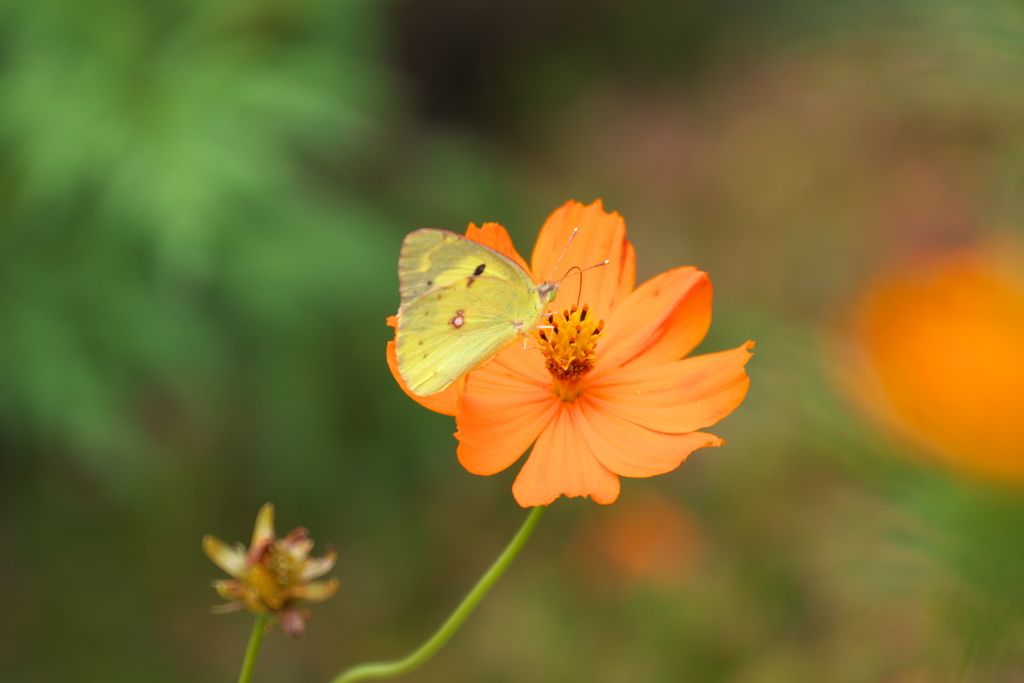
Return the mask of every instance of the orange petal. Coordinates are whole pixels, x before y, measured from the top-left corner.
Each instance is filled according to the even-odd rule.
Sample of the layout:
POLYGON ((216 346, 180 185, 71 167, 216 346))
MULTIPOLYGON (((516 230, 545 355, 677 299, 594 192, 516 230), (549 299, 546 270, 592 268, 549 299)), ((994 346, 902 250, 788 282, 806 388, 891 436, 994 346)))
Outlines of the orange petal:
POLYGON ((656 432, 628 421, 614 414, 603 411, 594 405, 584 396, 576 401, 581 411, 581 431, 589 446, 601 463, 611 471, 621 476, 636 477, 647 477, 666 473, 676 468, 696 449, 708 446, 720 446, 724 441, 709 433, 695 432, 680 434, 671 434, 656 432))
POLYGON ((752 341, 730 351, 699 356, 639 370, 624 368, 585 384, 586 398, 602 411, 655 431, 676 434, 692 432, 715 423, 727 415, 741 403, 746 394, 750 382, 743 367, 751 356, 752 341))
POLYGON ((556 415, 551 423, 542 431, 532 452, 513 484, 513 493, 516 500, 523 508, 549 504, 560 496, 590 496, 595 502, 606 504, 614 502, 618 498, 620 487, 618 477, 599 462, 581 435, 577 412, 572 404, 558 402, 556 415))
POLYGON ((517 391, 523 383, 538 387, 551 394, 551 376, 546 369, 544 356, 537 348, 524 348, 522 343, 516 342, 502 351, 488 363, 472 373, 474 380, 473 393, 502 394, 509 390, 517 391))
POLYGON ((595 378, 620 366, 628 364, 630 369, 645 368, 680 359, 695 348, 704 337, 710 325, 712 290, 711 282, 705 273, 692 267, 682 267, 665 272, 649 280, 638 288, 617 308, 607 321, 604 337, 598 342, 595 378))
POLYGON ((457 453, 460 462, 471 474, 490 475, 506 469, 526 451, 553 417, 559 404, 557 397, 549 390, 522 382, 511 386, 507 391, 495 393, 479 393, 475 392, 478 371, 469 383, 456 417, 458 429, 455 435, 459 442, 457 453))
POLYGON ((471 222, 467 228, 466 237, 491 248, 513 259, 525 272, 530 273, 530 269, 523 258, 516 250, 511 239, 506 230, 498 223, 488 222, 479 227, 471 222))
POLYGON ((532 256, 532 272, 536 281, 561 278, 573 266, 586 268, 610 259, 608 264, 568 278, 564 281, 552 308, 566 308, 576 303, 578 293, 581 304, 586 303, 600 316, 605 316, 632 291, 635 280, 635 252, 626 238, 625 223, 619 213, 605 213, 598 199, 588 207, 571 200, 551 214, 540 231, 532 256), (567 244, 574 228, 580 229, 567 250, 567 244), (564 249, 565 254, 558 263, 564 249))
POLYGON ((454 416, 458 410, 459 390, 465 386, 466 377, 461 378, 440 392, 427 396, 418 396, 410 391, 398 371, 396 345, 394 341, 390 341, 387 345, 386 352, 387 362, 393 376, 400 387, 408 396, 421 405, 433 411, 446 415, 454 416))

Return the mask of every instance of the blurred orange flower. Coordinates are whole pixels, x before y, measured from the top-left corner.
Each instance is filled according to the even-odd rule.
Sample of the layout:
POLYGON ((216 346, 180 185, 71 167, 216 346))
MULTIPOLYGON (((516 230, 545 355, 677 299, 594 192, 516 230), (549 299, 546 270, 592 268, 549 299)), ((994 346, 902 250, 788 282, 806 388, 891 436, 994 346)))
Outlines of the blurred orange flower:
POLYGON ((851 334, 857 361, 847 381, 858 398, 880 418, 959 470, 1024 484, 1024 364, 1020 357, 1024 325, 1024 271, 1005 258, 1004 248, 1001 256, 983 250, 965 251, 947 254, 879 278, 862 293, 854 314, 851 334))
POLYGON ((294 638, 303 635, 309 612, 299 607, 296 601, 320 602, 333 596, 339 586, 336 577, 328 581, 311 581, 329 571, 334 565, 337 557, 334 551, 330 549, 320 558, 309 558, 313 543, 304 527, 296 528, 282 539, 276 538, 274 527, 274 506, 268 502, 259 511, 249 550, 238 544, 232 547, 212 536, 205 536, 202 544, 205 555, 234 579, 213 581, 213 585, 220 596, 233 602, 213 608, 217 612, 230 612, 245 609, 257 614, 272 612, 285 631, 294 638))
POLYGON ((706 553, 706 543, 699 524, 685 507, 666 497, 648 494, 641 498, 622 502, 623 508, 614 514, 589 516, 582 527, 573 545, 573 556, 583 577, 603 587, 606 582, 618 586, 623 582, 671 588, 685 584, 693 575, 706 553))
MULTIPOLYGON (((488 363, 441 393, 423 398, 407 393, 427 408, 456 417, 459 461, 472 473, 489 476, 508 468, 533 444, 533 450, 512 486, 515 499, 524 507, 548 504, 560 496, 589 496, 598 503, 615 502, 620 490, 619 476, 646 477, 673 471, 696 448, 723 444, 717 436, 696 430, 715 424, 743 402, 750 382, 743 367, 751 355, 752 341, 730 351, 683 359, 703 339, 710 324, 712 287, 706 274, 692 267, 682 267, 660 274, 635 289, 635 251, 626 238, 624 220, 616 213, 605 213, 599 200, 588 206, 570 201, 554 212, 543 225, 532 255, 532 270, 517 253, 503 227, 493 223, 468 228, 466 236, 510 256, 529 272, 536 283, 549 279, 574 227, 580 228, 561 263, 586 267, 608 259, 610 264, 587 272, 578 288, 568 279, 549 308, 548 329, 536 329, 535 349, 513 344, 488 363)), ((401 384, 392 341, 388 347, 388 362, 397 381, 401 384)))

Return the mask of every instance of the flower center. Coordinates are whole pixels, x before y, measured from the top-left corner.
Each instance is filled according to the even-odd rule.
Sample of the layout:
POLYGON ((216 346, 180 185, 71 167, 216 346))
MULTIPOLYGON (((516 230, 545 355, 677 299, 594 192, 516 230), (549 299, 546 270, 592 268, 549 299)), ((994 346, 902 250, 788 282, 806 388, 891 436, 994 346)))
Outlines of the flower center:
POLYGON ((605 322, 588 315, 588 304, 579 309, 574 306, 559 313, 549 313, 546 318, 548 327, 536 329, 536 335, 546 360, 546 366, 553 379, 552 388, 562 401, 571 402, 582 393, 581 380, 594 366, 596 342, 602 331, 605 322))
POLYGON ((280 541, 275 541, 266 547, 259 561, 250 566, 245 580, 250 585, 251 598, 256 605, 262 604, 273 611, 282 608, 287 597, 287 589, 293 581, 296 572, 298 568, 295 559, 282 547, 280 541))
POLYGON ((283 605, 283 600, 281 596, 281 586, 273 570, 262 564, 256 564, 249 568, 246 578, 246 582, 249 587, 250 597, 252 604, 273 610, 280 609, 283 605))

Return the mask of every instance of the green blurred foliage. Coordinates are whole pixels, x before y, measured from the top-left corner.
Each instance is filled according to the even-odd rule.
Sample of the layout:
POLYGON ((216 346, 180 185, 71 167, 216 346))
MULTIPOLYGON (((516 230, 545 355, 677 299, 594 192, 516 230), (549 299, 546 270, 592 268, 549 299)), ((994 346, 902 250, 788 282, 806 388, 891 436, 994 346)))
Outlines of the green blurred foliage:
POLYGON ((8 600, 0 627, 0 681, 221 681, 235 676, 249 628, 246 617, 208 615, 218 571, 199 551, 203 534, 244 541, 260 503, 277 503, 279 532, 301 524, 340 549, 341 593, 317 609, 304 641, 268 637, 256 680, 322 681, 353 661, 403 654, 432 630, 512 534, 523 514, 509 495, 514 471, 483 479, 465 473, 455 459, 452 420, 426 412, 400 393, 384 364, 385 318, 397 307, 396 257, 402 235, 424 225, 460 230, 470 221, 503 222, 526 254, 545 215, 568 199, 603 200, 626 217, 643 278, 687 262, 711 272, 717 291, 715 322, 703 352, 757 340, 749 400, 714 431, 730 443, 657 480, 624 480, 622 505, 655 493, 676 501, 698 524, 706 548, 696 568, 671 586, 593 578, 598 558, 579 535, 590 520, 617 513, 585 501, 558 501, 517 564, 444 652, 409 681, 699 681, 731 683, 1015 681, 1024 675, 1023 497, 968 482, 901 456, 907 450, 852 413, 832 380, 845 307, 868 274, 911 253, 1020 231, 1024 173, 1024 7, 1019 2, 739 0, 529 3, 128 0, 0 2, 0 580, 8 600))
POLYGON ((4 236, 3 381, 8 438, 46 449, 64 449, 85 460, 108 483, 131 488, 140 469, 153 466, 154 426, 145 424, 146 403, 162 414, 170 404, 218 411, 240 402, 251 426, 268 431, 256 441, 289 442, 308 432, 276 404, 296 380, 306 393, 320 370, 281 367, 301 363, 304 345, 347 318, 370 311, 345 294, 359 287, 379 292, 389 280, 382 272, 390 244, 378 237, 379 211, 317 181, 309 169, 320 157, 341 155, 373 135, 375 112, 388 106, 379 86, 384 74, 366 64, 371 46, 349 31, 370 13, 359 7, 233 3, 91 3, 76 11, 56 1, 6 8, 4 15, 5 68, 0 90, 5 169, 4 236))

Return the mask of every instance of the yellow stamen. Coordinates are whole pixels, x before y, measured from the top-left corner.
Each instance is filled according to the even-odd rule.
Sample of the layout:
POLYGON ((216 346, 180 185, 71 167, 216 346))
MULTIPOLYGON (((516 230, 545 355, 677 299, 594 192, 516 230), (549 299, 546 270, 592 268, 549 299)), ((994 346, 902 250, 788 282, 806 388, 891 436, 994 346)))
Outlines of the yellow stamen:
POLYGON ((559 313, 550 313, 545 320, 553 329, 539 329, 536 334, 540 347, 545 355, 547 368, 553 377, 552 388, 562 401, 571 402, 582 393, 581 382, 583 377, 594 366, 596 342, 602 331, 604 323, 588 316, 588 305, 584 304, 580 311, 574 306, 559 313))

